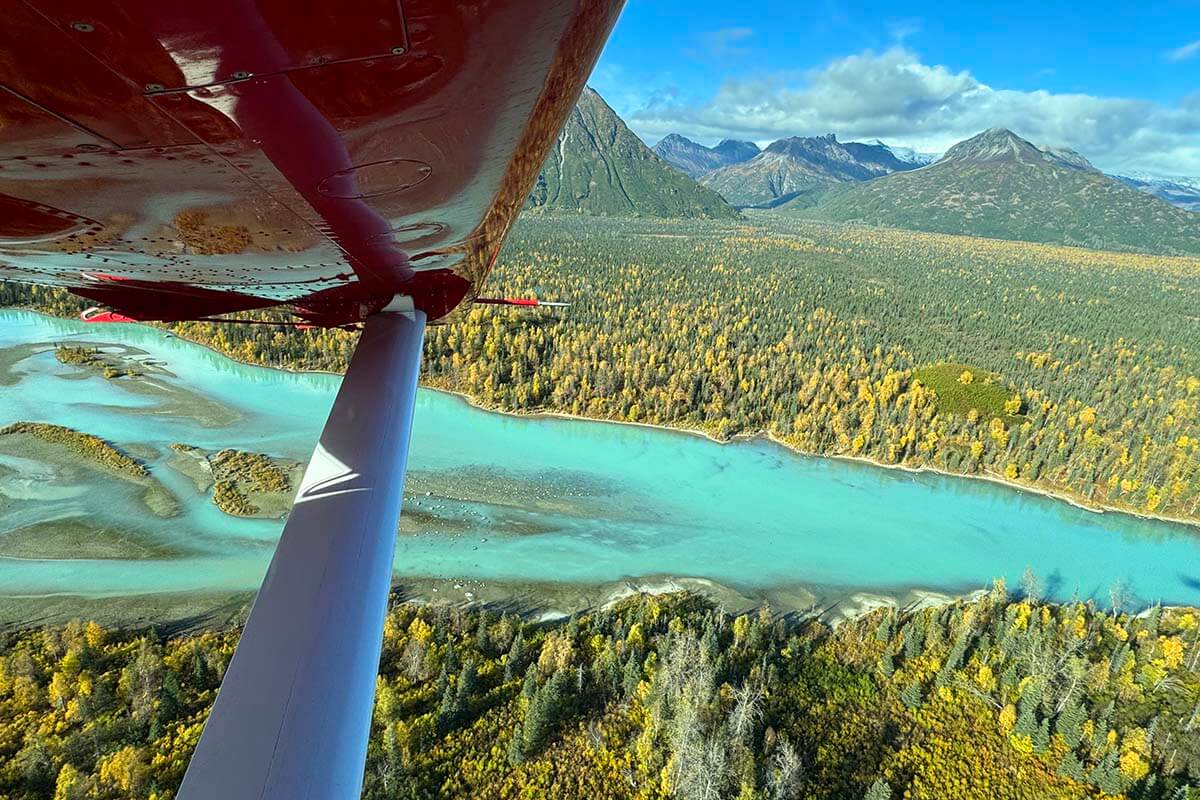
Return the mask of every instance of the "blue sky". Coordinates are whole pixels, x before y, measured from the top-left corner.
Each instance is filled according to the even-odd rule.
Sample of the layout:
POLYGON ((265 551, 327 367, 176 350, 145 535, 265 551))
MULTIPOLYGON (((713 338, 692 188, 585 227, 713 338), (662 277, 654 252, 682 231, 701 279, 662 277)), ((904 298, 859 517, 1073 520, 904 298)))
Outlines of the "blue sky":
POLYGON ((590 82, 650 144, 671 131, 711 144, 725 136, 765 142, 788 135, 835 133, 845 140, 877 138, 934 152, 993 124, 1008 127, 1039 144, 1073 147, 1107 170, 1200 176, 1200 1, 1077 2, 935 3, 819 0, 741 4, 703 0, 630 0, 590 82))

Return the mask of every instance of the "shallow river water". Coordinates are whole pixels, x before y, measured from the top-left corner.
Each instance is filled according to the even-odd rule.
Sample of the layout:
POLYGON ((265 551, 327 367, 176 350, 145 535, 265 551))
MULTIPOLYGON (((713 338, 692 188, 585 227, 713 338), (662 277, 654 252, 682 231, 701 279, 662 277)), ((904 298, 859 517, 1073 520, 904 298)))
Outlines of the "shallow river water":
MULTIPOLYGON (((1028 566, 1043 579, 1050 596, 1107 599, 1111 585, 1122 581, 1141 602, 1200 604, 1200 536, 1197 529, 1114 513, 1096 514, 1056 500, 985 482, 800 456, 764 441, 720 445, 699 437, 648 428, 552 418, 515 417, 478 410, 450 395, 422 390, 417 405, 405 514, 395 565, 399 576, 590 584, 641 576, 703 577, 749 593, 789 585, 895 592, 918 587, 950 593, 979 588, 1001 575, 1014 585, 1028 566)), ((229 518, 165 463, 172 441, 212 448, 232 447, 306 459, 333 398, 339 378, 244 366, 154 329, 130 325, 89 326, 19 311, 0 313, 0 425, 19 420, 44 421, 78 428, 145 455, 151 470, 181 501, 182 513, 166 520, 149 513, 135 487, 82 477, 60 466, 10 455, 0 458, 0 542, 15 531, 96 528, 131 546, 112 558, 77 558, 57 547, 54 559, 31 554, 0 557, 0 595, 125 595, 157 592, 254 590, 264 573, 282 522, 229 518), (153 391, 61 364, 53 356, 53 343, 131 346, 135 358, 163 368, 153 391)))

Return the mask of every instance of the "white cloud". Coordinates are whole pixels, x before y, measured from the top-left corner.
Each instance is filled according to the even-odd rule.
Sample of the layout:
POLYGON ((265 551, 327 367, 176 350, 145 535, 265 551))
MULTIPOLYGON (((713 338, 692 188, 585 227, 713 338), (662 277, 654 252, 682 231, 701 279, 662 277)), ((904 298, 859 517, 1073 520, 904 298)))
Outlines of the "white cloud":
POLYGON ((1173 61, 1182 61, 1190 59, 1200 54, 1200 39, 1178 48, 1168 51, 1165 55, 1168 60, 1173 61))
POLYGON ((920 19, 913 18, 890 20, 887 25, 888 30, 891 37, 896 43, 902 44, 908 39, 921 33, 923 25, 920 19))
POLYGON ((727 59, 733 57, 748 55, 751 50, 743 44, 754 35, 754 29, 747 27, 729 27, 702 33, 697 37, 704 51, 699 56, 720 59, 727 59))
POLYGON ((1108 171, 1133 170, 1171 174, 1200 174, 1200 95, 1185 98, 1178 106, 1167 106, 1144 100, 994 88, 966 72, 924 63, 908 48, 896 47, 880 53, 869 51, 839 59, 822 68, 799 74, 726 80, 709 102, 698 104, 651 100, 627 116, 632 127, 651 141, 673 131, 706 141, 726 137, 767 141, 787 136, 837 133, 842 140, 877 139, 936 152, 991 126, 1007 127, 1040 145, 1065 146, 1080 152, 1108 171))

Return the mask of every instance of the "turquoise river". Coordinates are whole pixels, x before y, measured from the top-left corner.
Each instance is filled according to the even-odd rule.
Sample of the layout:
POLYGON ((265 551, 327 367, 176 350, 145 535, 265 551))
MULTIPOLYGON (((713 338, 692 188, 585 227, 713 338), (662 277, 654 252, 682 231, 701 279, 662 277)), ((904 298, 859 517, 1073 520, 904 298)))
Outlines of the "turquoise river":
MULTIPOLYGON (((406 506, 396 557, 397 578, 594 585, 640 577, 700 577, 748 594, 791 585, 888 594, 920 588, 953 594, 982 587, 1001 575, 1012 585, 1031 567, 1054 598, 1095 598, 1104 605, 1114 584, 1124 585, 1139 602, 1200 604, 1200 538, 1197 529, 1115 513, 1100 514, 989 482, 879 468, 845 461, 804 457, 762 440, 720 445, 700 437, 650 428, 554 418, 509 416, 480 410, 451 395, 423 390, 417 405, 406 506)), ((265 572, 281 521, 235 519, 222 513, 185 476, 166 466, 170 442, 185 442, 207 448, 234 447, 298 459, 307 458, 337 388, 337 376, 291 373, 242 365, 154 329, 132 325, 94 326, 12 311, 0 313, 0 424, 23 420, 51 422, 94 433, 143 457, 153 473, 180 502, 175 517, 154 516, 134 485, 20 454, 0 454, 0 539, 32 531, 95 530, 129 545, 126 552, 95 556, 58 547, 49 558, 27 543, 0 558, 0 596, 78 595, 92 598, 158 593, 254 590, 265 572), (148 366, 148 378, 116 380, 57 362, 54 343, 89 344, 124 353, 148 366)))

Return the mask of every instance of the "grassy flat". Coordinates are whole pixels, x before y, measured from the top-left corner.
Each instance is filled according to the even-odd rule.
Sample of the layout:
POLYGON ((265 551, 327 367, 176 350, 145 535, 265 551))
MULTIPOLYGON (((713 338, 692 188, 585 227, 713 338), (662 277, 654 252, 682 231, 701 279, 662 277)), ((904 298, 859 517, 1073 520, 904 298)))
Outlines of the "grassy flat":
POLYGON ((966 416, 974 409, 983 419, 1000 418, 1010 424, 1021 420, 1020 414, 1009 414, 1004 405, 1013 399, 1015 393, 1005 386, 1000 376, 967 364, 946 363, 922 367, 914 370, 913 377, 935 392, 937 396, 937 407, 940 412, 966 416), (964 380, 965 373, 972 376, 968 382, 964 380))
POLYGON ((165 544, 137 531, 120 529, 107 526, 95 527, 77 519, 68 519, 38 523, 0 534, 0 556, 10 558, 39 559, 165 559, 178 558, 188 554, 183 549, 165 544))

